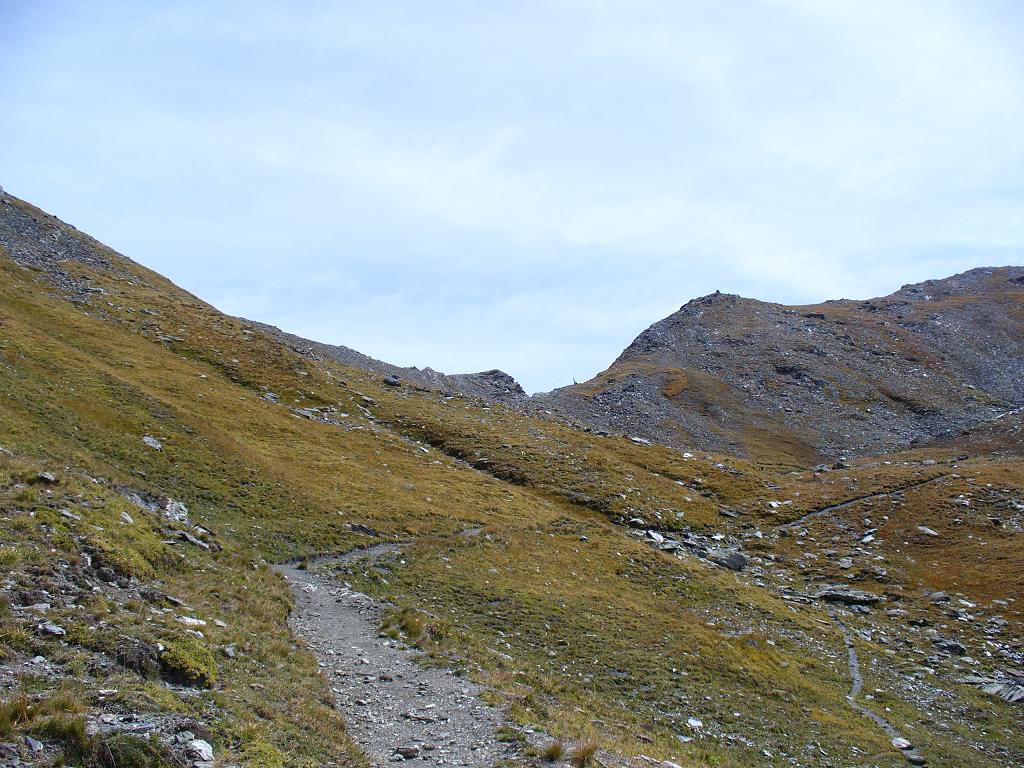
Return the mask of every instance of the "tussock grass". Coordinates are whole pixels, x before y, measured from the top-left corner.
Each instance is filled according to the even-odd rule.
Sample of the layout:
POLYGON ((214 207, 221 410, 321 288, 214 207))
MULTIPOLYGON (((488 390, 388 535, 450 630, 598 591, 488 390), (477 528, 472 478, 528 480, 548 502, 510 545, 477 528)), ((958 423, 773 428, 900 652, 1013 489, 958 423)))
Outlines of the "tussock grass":
POLYGON ((571 765, 575 768, 586 768, 594 762, 599 749, 599 744, 593 739, 582 742, 573 749, 570 761, 571 765))
POLYGON ((565 755, 565 744, 559 740, 553 740, 541 751, 541 757, 548 762, 558 762, 562 760, 565 755))

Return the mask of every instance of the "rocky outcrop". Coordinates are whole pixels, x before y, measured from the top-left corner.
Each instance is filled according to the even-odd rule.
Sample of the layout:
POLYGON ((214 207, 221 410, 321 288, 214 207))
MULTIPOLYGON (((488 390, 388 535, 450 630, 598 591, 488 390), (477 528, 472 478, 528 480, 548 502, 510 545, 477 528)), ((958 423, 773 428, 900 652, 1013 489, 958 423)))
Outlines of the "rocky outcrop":
POLYGON ((838 300, 812 306, 784 306, 718 293, 694 300, 640 334, 607 370, 590 381, 533 398, 534 402, 566 419, 601 430, 641 436, 677 447, 696 446, 751 455, 782 454, 803 460, 895 450, 969 428, 1019 407, 1024 376, 1024 267, 977 269, 947 279, 906 286, 888 297, 863 301, 838 300))
POLYGON ((291 334, 271 325, 250 321, 246 321, 254 328, 269 334, 303 356, 318 360, 328 359, 349 366, 380 374, 382 383, 394 387, 405 385, 460 394, 512 405, 522 404, 527 398, 527 394, 515 379, 507 373, 495 369, 477 373, 448 375, 429 368, 403 367, 381 361, 342 345, 332 345, 314 341, 291 334))

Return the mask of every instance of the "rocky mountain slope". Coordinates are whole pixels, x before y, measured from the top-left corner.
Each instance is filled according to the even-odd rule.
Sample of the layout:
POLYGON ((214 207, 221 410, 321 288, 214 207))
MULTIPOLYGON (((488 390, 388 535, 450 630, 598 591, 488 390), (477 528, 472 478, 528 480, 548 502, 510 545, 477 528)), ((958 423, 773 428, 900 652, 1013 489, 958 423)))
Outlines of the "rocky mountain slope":
POLYGON ((769 449, 776 438, 766 426, 758 458, 668 447, 580 429, 459 390, 347 362, 216 309, 22 200, 3 194, 0 216, 0 766, 287 766, 417 764, 665 766, 931 766, 1006 768, 1024 763, 1018 696, 1024 679, 1024 476, 1016 413, 914 450, 855 460, 834 471, 769 449))
POLYGON ((681 447, 694 446, 756 455, 784 453, 803 460, 889 452, 970 427, 1021 405, 1024 381, 1024 267, 1005 267, 973 270, 950 278, 906 286, 890 296, 866 301, 841 300, 794 308, 719 293, 696 299, 640 334, 608 369, 590 381, 551 392, 538 401, 563 417, 603 429, 634 434, 681 447))
POLYGON ((288 333, 269 325, 250 321, 250 325, 271 335, 299 354, 314 360, 330 360, 366 371, 380 374, 389 385, 396 386, 403 382, 424 388, 478 397, 490 401, 508 404, 524 403, 527 395, 519 383, 510 375, 497 369, 467 374, 445 374, 429 368, 401 367, 376 359, 345 346, 325 344, 288 333))

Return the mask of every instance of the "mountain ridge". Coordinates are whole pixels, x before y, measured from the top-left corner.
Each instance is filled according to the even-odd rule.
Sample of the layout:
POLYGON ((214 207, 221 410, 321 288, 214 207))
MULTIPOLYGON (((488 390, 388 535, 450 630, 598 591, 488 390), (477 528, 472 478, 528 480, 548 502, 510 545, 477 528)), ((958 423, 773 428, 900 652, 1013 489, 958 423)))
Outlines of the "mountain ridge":
POLYGON ((17 229, 16 262, 0 244, 0 762, 8 768, 74 764, 84 768, 365 767, 409 760, 488 767, 498 752, 515 768, 561 764, 703 768, 931 765, 935 768, 1010 768, 1024 759, 1018 698, 1024 689, 1023 473, 1017 413, 939 445, 831 466, 798 464, 780 450, 756 457, 671 449, 642 439, 600 434, 473 395, 401 381, 287 344, 271 331, 234 318, 26 204, 0 199, 0 238, 17 229))
MULTIPOLYGON (((863 300, 835 299, 808 305, 785 305, 718 292, 692 299, 639 334, 605 371, 587 381, 528 396, 511 375, 495 369, 473 374, 445 374, 434 370, 395 366, 347 347, 305 339, 257 321, 245 320, 251 328, 265 331, 304 356, 326 358, 380 375, 393 384, 408 384, 481 398, 592 430, 640 437, 682 449, 694 447, 758 456, 766 452, 781 453, 801 462, 881 453, 921 444, 964 430, 1020 406, 1024 365, 1024 267, 979 267, 950 277, 907 284, 887 296, 863 300), (874 369, 885 370, 885 386, 872 383, 874 369)), ((0 193, 9 215, 0 218, 0 240, 16 262, 44 271, 56 288, 84 297, 90 289, 60 265, 66 261, 104 270, 135 263, 61 220, 7 193, 0 193), (36 237, 39 225, 49 230, 43 238, 36 237)), ((160 277, 155 278, 163 288, 200 301, 160 277)))
POLYGON ((921 443, 951 430, 962 429, 1020 405, 1020 383, 1024 370, 1024 271, 1022 267, 977 268, 948 278, 907 285, 890 295, 868 300, 834 300, 817 304, 789 306, 719 293, 694 299, 641 333, 606 370, 587 382, 557 389, 539 400, 565 418, 597 428, 630 433, 679 447, 694 446, 752 453, 763 425, 792 441, 790 450, 802 458, 881 453, 921 443))

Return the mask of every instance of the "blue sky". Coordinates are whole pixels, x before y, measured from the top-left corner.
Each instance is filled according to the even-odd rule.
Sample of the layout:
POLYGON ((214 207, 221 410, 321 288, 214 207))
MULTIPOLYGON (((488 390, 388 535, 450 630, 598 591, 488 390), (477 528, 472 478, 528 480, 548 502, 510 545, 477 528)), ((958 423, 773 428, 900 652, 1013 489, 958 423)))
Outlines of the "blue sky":
POLYGON ((717 289, 790 304, 885 294, 904 284, 980 266, 1024 262, 1024 13, 1017 2, 910 0, 651 1, 226 3, 204 2, 0 2, 0 63, 4 93, 0 121, 0 183, 225 310, 395 362, 458 372, 500 367, 536 391, 587 378, 605 367, 638 332, 692 298, 717 289))

